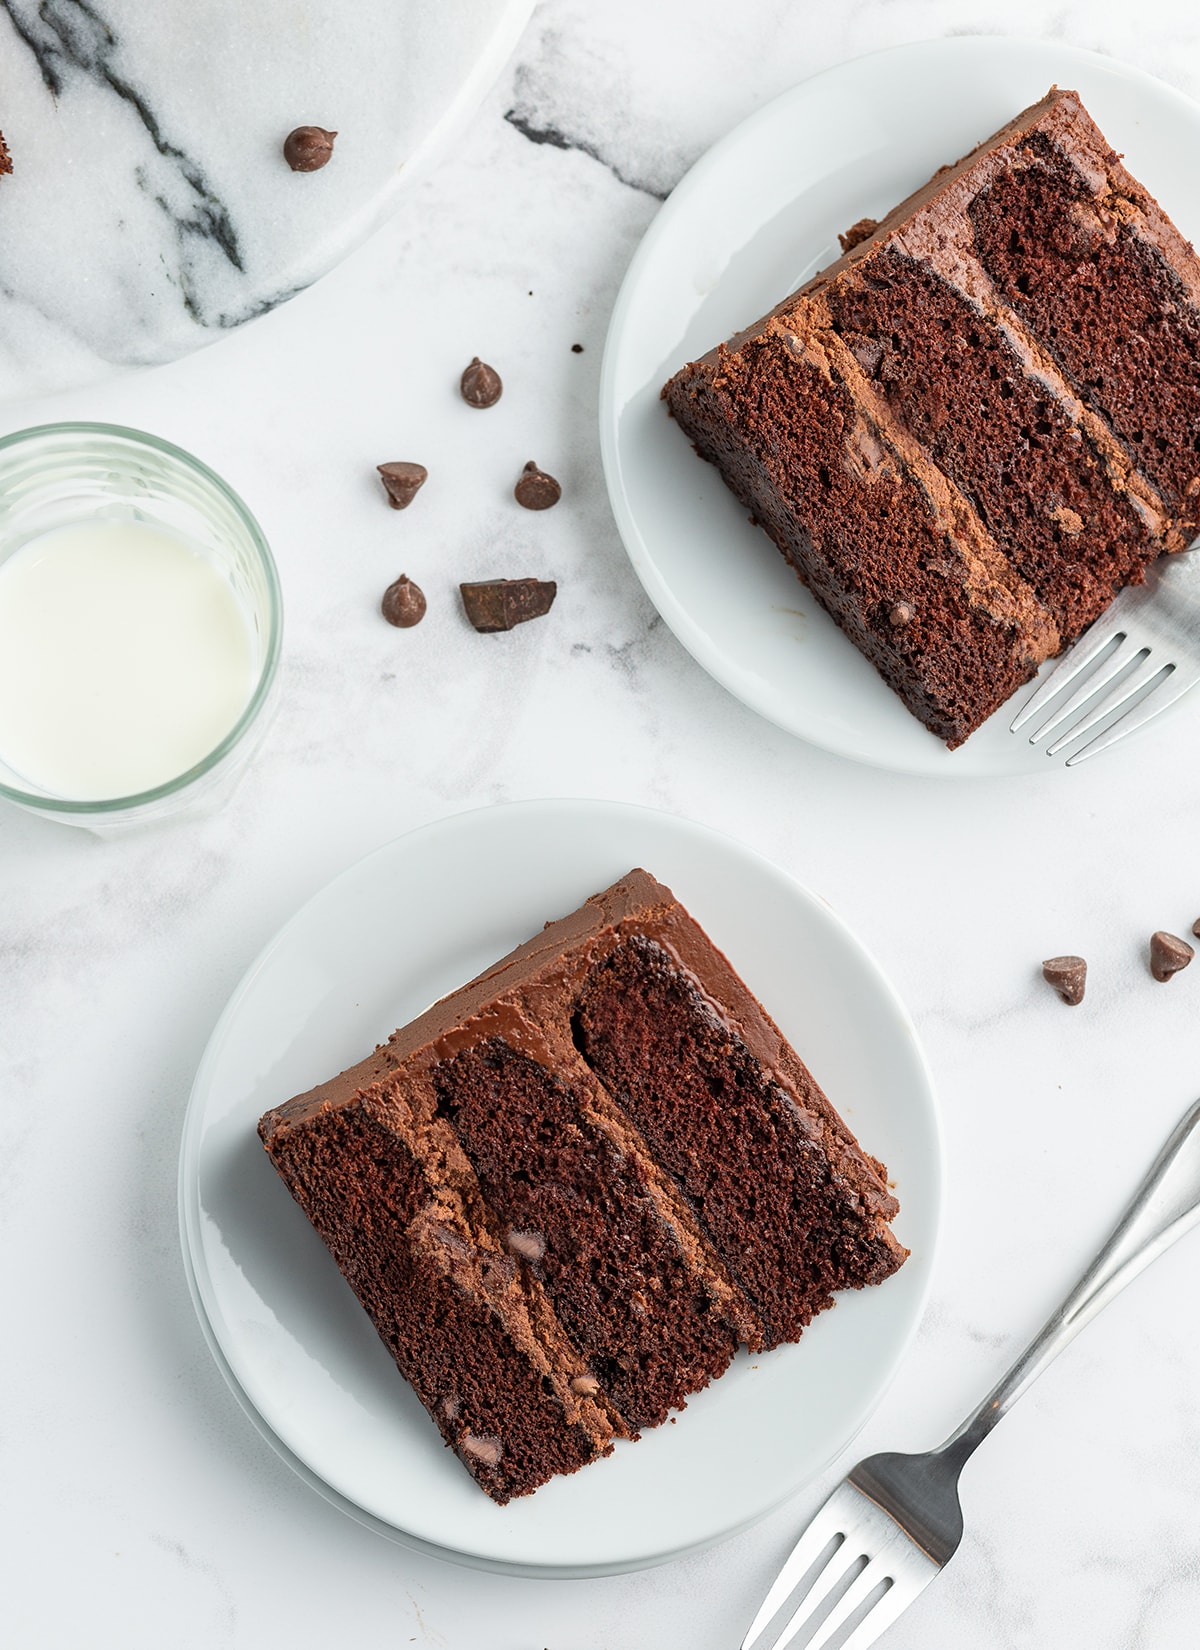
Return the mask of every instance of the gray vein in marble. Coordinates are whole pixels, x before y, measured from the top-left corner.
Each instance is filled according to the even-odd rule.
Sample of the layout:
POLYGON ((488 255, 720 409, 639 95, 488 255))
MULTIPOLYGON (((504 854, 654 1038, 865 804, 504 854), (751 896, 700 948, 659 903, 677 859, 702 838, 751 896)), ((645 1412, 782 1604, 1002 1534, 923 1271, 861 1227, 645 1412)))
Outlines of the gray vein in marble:
MULTIPOLYGON (((227 208, 211 188, 201 167, 182 149, 168 140, 145 95, 116 71, 112 59, 122 43, 99 12, 84 0, 42 0, 34 12, 9 0, 0 0, 0 8, 7 14, 17 34, 35 58, 46 87, 56 99, 63 93, 73 70, 109 90, 131 107, 158 153, 175 167, 194 199, 191 212, 179 213, 160 192, 153 195, 156 204, 167 215, 181 240, 192 235, 215 244, 230 264, 241 273, 244 267, 237 235, 227 208)), ((184 301, 190 312, 200 319, 194 295, 185 288, 184 301)), ((150 186, 141 172, 137 180, 143 191, 150 186)))
POLYGON ((571 138, 552 123, 540 124, 534 112, 518 104, 505 112, 505 120, 532 142, 540 145, 545 144, 557 149, 583 153, 605 167, 620 183, 661 201, 666 199, 668 193, 635 176, 630 175, 614 162, 606 158, 596 146, 581 138, 571 138))

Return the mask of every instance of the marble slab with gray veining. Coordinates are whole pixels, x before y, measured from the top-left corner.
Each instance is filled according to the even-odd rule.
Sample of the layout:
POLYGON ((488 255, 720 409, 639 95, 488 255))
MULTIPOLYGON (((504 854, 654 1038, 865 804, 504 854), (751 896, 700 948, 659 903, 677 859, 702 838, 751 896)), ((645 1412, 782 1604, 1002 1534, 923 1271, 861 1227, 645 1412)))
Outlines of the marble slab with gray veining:
POLYGON ((98 376, 107 368, 172 360, 283 302, 323 274, 364 238, 394 206, 403 185, 468 119, 508 56, 531 9, 531 0, 262 0, 240 5, 227 0, 3 0, 0 4, 0 119, 15 165, 0 194, 0 396, 33 393, 98 376), (281 157, 282 139, 301 123, 338 131, 334 159, 319 173, 293 175, 281 157))

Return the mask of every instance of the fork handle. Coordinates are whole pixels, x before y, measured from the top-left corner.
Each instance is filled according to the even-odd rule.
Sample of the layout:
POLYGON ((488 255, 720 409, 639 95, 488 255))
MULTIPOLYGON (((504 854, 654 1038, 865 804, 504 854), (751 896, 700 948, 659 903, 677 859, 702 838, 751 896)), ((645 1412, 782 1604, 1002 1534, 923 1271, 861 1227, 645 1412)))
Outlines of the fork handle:
POLYGON ((1200 1100, 1188 1110, 1167 1141, 1116 1228, 1072 1292, 977 1409, 947 1440, 938 1453, 956 1458, 960 1466, 1019 1397, 1067 1345, 1142 1270, 1200 1221, 1200 1100))

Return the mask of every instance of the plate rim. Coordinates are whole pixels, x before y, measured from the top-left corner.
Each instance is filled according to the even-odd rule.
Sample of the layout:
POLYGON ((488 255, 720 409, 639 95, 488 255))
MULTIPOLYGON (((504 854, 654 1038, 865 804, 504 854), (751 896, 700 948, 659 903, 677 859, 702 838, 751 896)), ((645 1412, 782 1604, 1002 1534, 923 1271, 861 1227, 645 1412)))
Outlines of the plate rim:
POLYGON ((358 1523, 399 1544, 451 1562, 495 1573, 549 1579, 601 1577, 652 1568, 724 1542, 761 1521, 807 1486, 851 1445, 883 1400, 910 1349, 926 1311, 945 1217, 946 1157, 944 1120, 929 1062, 910 1013, 882 966, 834 906, 769 856, 730 833, 670 810, 604 798, 544 797, 473 806, 440 816, 384 841, 351 862, 310 893, 262 946, 234 987, 208 1037, 190 1089, 181 1134, 177 1182, 179 1233, 185 1277, 206 1345, 237 1402, 260 1435, 307 1485, 358 1523), (484 1552, 444 1546, 374 1513, 322 1477, 274 1428, 242 1384, 215 1321, 222 1316, 203 1253, 199 1173, 205 1128, 204 1091, 207 1078, 247 996, 271 961, 320 903, 334 898, 339 885, 367 874, 371 864, 412 844, 492 815, 562 815, 571 810, 649 819, 750 861, 788 886, 790 892, 832 926, 907 1035, 932 1149, 924 1168, 929 1180, 927 1257, 904 1331, 885 1361, 885 1370, 849 1434, 839 1439, 821 1463, 744 1519, 683 1545, 590 1563, 508 1559, 484 1552))
MULTIPOLYGON (((976 58, 986 51, 1030 52, 1064 66, 1075 63, 1143 88, 1200 124, 1200 102, 1140 66, 1092 49, 1029 35, 980 32, 937 36, 872 49, 830 65, 788 87, 734 125, 706 149, 680 179, 638 242, 618 289, 606 335, 598 391, 598 417, 601 461, 609 503, 624 550, 649 600, 685 651, 721 688, 773 726, 811 746, 878 771, 922 779, 979 780, 1034 779, 1045 773, 1075 771, 1049 761, 1041 768, 1017 769, 955 766, 952 759, 942 768, 890 758, 885 751, 862 749, 853 739, 839 738, 835 729, 803 725, 791 706, 772 702, 772 694, 757 691, 742 662, 729 658, 679 601, 647 548, 624 485, 619 407, 614 388, 623 336, 644 270, 677 216, 705 186, 709 173, 720 167, 725 151, 760 126, 771 124, 786 104, 802 102, 818 88, 858 75, 871 63, 930 57, 976 58)), ((1134 733, 1142 734, 1182 708, 1186 695, 1134 733)))

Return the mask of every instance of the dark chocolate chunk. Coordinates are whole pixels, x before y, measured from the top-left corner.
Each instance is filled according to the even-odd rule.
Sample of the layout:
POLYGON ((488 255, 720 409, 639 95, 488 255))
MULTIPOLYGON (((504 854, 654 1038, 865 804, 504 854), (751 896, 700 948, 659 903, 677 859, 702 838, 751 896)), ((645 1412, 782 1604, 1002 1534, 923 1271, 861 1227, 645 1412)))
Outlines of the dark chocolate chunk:
POLYGON ((427 608, 426 598, 420 588, 405 575, 401 576, 387 588, 382 599, 381 610, 388 623, 399 628, 409 628, 419 623, 425 615, 427 608))
POLYGON ((853 247, 870 238, 878 227, 878 220, 869 217, 865 217, 855 222, 845 233, 839 233, 838 238, 843 254, 849 252, 853 247))
POLYGON ((897 602, 891 608, 888 615, 890 625, 895 628, 902 628, 910 624, 914 616, 914 610, 910 603, 904 602, 897 602))
POLYGON ((394 461, 378 465, 377 469, 382 479, 391 506, 396 509, 406 509, 428 477, 427 469, 419 463, 403 461, 394 461))
POLYGON ((463 1454, 485 1468, 498 1466, 504 1451, 500 1439, 489 1435, 478 1436, 468 1432, 462 1438, 460 1448, 463 1454))
POLYGON ((323 168, 331 157, 337 132, 326 130, 317 126, 299 126, 289 133, 283 145, 284 158, 293 171, 310 172, 323 168))
POLYGON ((481 633, 509 631, 516 625, 546 614, 552 605, 557 591, 556 582, 525 578, 459 584, 465 611, 472 626, 481 633))
POLYGON ((488 408, 496 404, 502 393, 502 382, 497 372, 475 356, 463 373, 460 382, 461 395, 468 405, 478 408, 488 408))
POLYGON ((511 1229, 506 1236, 506 1246, 510 1253, 532 1264, 542 1261, 546 1246, 544 1237, 537 1232, 511 1229))
POLYGON ((1087 965, 1083 958, 1075 955, 1063 955, 1046 960, 1042 966, 1043 978, 1057 991, 1064 1002, 1073 1006, 1082 1002, 1085 992, 1087 965))
POLYGON ((584 346, 580 343, 574 343, 571 347, 572 353, 584 353, 584 346))
POLYGON ((540 470, 535 461, 529 461, 525 465, 514 489, 514 496, 519 504, 527 509, 537 511, 548 509, 557 503, 561 497, 561 487, 555 478, 540 470))
POLYGON ((1156 931, 1150 938, 1150 966, 1153 977, 1163 983, 1188 965, 1194 956, 1194 949, 1186 941, 1165 931, 1156 931))

